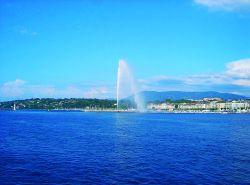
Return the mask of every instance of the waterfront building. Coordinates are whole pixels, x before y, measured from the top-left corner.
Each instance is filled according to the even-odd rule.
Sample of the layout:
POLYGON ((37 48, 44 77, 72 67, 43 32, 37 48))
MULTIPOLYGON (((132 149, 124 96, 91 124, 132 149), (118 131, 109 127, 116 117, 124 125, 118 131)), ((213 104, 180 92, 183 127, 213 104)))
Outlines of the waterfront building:
POLYGON ((246 112, 250 111, 250 101, 229 101, 225 102, 217 101, 220 99, 216 98, 211 98, 210 100, 215 100, 213 101, 208 101, 207 102, 208 99, 205 100, 207 101, 200 101, 187 103, 150 103, 147 105, 147 109, 150 110, 161 110, 172 111, 177 110, 186 111, 225 111, 242 112, 246 111, 246 112))

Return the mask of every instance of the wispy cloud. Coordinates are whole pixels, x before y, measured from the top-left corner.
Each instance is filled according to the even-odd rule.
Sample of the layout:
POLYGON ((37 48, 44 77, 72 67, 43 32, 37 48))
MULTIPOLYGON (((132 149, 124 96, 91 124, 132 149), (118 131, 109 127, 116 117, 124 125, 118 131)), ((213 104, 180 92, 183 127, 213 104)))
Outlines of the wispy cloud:
POLYGON ((84 97, 89 98, 107 98, 107 96, 109 92, 108 88, 104 86, 100 87, 94 87, 90 89, 86 92, 84 92, 84 97))
POLYGON ((7 82, 1 85, 0 86, 0 100, 18 99, 31 98, 44 98, 42 97, 51 98, 102 98, 100 99, 110 98, 114 97, 113 91, 110 91, 110 88, 105 86, 87 86, 89 87, 83 86, 85 87, 79 86, 71 86, 73 85, 62 87, 58 87, 47 85, 35 84, 31 84, 25 81, 20 79, 15 79, 17 80, 7 82))
MULTIPOLYGON (((250 59, 248 58, 230 62, 225 65, 225 70, 219 73, 205 74, 200 74, 184 76, 164 76, 164 75, 143 79, 138 80, 139 90, 169 91, 211 91, 228 92, 246 95, 250 97, 250 59)), ((0 100, 14 99, 33 98, 51 97, 52 98, 72 98, 76 97, 83 98, 115 98, 115 85, 107 85, 109 86, 101 85, 97 86, 91 85, 70 85, 63 87, 56 87, 52 85, 32 84, 20 79, 15 80, 0 84, 0 100)))
POLYGON ((4 83, 1 88, 0 91, 1 89, 1 94, 3 97, 7 96, 11 97, 15 97, 22 96, 24 92, 24 89, 23 88, 26 82, 20 79, 16 79, 16 80, 4 83))
POLYGON ((154 77, 147 79, 143 79, 139 80, 140 85, 143 90, 155 90, 162 91, 166 90, 167 91, 171 90, 192 91, 209 91, 211 90, 225 92, 229 92, 243 94, 250 96, 250 59, 241 59, 241 60, 230 62, 225 66, 225 70, 219 73, 207 74, 201 74, 186 76, 175 77, 173 76, 162 76, 154 77))
POLYGON ((246 78, 250 78, 250 59, 242 59, 240 60, 228 63, 226 67, 227 67, 227 69, 226 74, 233 77, 246 78))
POLYGON ((219 10, 232 11, 245 10, 250 9, 250 0, 194 0, 194 2, 200 5, 205 6, 211 9, 215 10, 219 10))
POLYGON ((35 31, 28 30, 27 28, 21 28, 19 31, 20 34, 23 35, 36 36, 39 34, 35 31))
POLYGON ((232 83, 235 85, 241 86, 250 87, 250 79, 236 79, 238 80, 234 80, 232 83))

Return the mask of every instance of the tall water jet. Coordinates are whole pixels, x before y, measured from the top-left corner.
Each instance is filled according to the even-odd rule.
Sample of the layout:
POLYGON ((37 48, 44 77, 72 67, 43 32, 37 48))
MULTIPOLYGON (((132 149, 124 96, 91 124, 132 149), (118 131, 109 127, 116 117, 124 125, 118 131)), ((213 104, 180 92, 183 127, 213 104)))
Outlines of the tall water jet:
POLYGON ((119 109, 119 102, 122 97, 122 92, 124 95, 124 91, 127 96, 129 95, 133 95, 135 104, 136 104, 137 110, 140 112, 144 112, 145 110, 144 104, 141 97, 139 96, 139 92, 137 86, 137 84, 135 80, 132 72, 125 60, 119 60, 118 70, 117 77, 117 93, 116 91, 117 97, 117 109, 119 109), (128 94, 129 93, 131 94, 128 94))
POLYGON ((120 85, 121 71, 120 62, 122 61, 119 61, 117 75, 117 84, 116 93, 117 99, 116 97, 117 101, 117 111, 119 109, 119 105, 120 93, 119 94, 120 89, 120 85))

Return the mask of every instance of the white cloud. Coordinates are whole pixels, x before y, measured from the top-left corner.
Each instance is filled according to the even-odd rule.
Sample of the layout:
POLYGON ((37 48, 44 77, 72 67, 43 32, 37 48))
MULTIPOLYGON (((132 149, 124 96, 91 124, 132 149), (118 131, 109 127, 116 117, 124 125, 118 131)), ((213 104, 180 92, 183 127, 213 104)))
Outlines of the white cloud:
POLYGON ((107 98, 107 94, 109 93, 108 88, 103 86, 104 87, 94 87, 89 90, 88 91, 84 93, 84 97, 89 98, 107 98))
POLYGON ((28 34, 28 33, 27 29, 21 29, 20 32, 20 34, 25 34, 23 35, 27 34, 28 34))
MULTIPOLYGON (((236 92, 250 96, 250 58, 230 62, 225 66, 225 70, 219 73, 207 74, 201 74, 185 76, 159 76, 146 79, 142 79, 138 80, 139 90, 174 91, 209 91, 211 90, 225 92, 236 92)), ((58 87, 46 85, 36 84, 31 84, 20 79, 16 79, 16 80, 4 83, 5 84, 0 85, 0 99, 12 99, 35 98, 49 97, 54 98, 75 98, 73 97, 82 98, 115 98, 115 86, 105 86, 101 85, 97 86, 88 85, 88 86, 71 85, 63 87, 58 87)))
POLYGON ((4 83, 5 84, 0 85, 0 98, 1 100, 6 99, 13 99, 34 98, 41 98, 45 97, 50 98, 111 98, 113 94, 109 89, 108 87, 104 86, 88 86, 90 87, 83 86, 85 87, 77 86, 67 86, 59 88, 59 87, 38 84, 31 84, 24 81, 25 80, 16 79, 16 80, 4 83))
POLYGON ((12 81, 4 83, 0 89, 0 91, 3 97, 4 96, 8 96, 15 97, 23 95, 24 91, 24 86, 26 82, 22 80, 18 79, 14 80, 16 81, 12 81))
POLYGON ((244 78, 250 78, 250 58, 246 59, 243 59, 236 61, 228 63, 226 67, 227 67, 226 74, 230 76, 244 78))
POLYGON ((31 31, 26 28, 21 28, 19 31, 20 34, 23 35, 36 36, 39 34, 35 31, 31 31))
POLYGON ((211 9, 221 10, 232 11, 236 10, 249 9, 250 7, 250 0, 194 0, 194 2, 200 5, 206 6, 207 7, 211 9))
POLYGON ((43 96, 48 97, 52 97, 56 95, 57 91, 57 89, 56 88, 52 86, 36 85, 26 85, 25 90, 26 90, 26 94, 30 94, 33 97, 39 97, 43 96))
POLYGON ((214 84, 222 84, 229 81, 228 77, 222 74, 200 74, 198 75, 194 75, 186 77, 183 79, 186 84, 192 85, 207 84, 207 85, 214 84))
POLYGON ((250 87, 250 79, 238 79, 240 80, 235 80, 234 79, 233 84, 237 85, 242 86, 250 87))
POLYGON ((60 95, 63 97, 73 98, 74 97, 78 97, 82 98, 84 95, 84 91, 81 89, 74 86, 69 86, 64 89, 60 91, 60 95))
POLYGON ((250 96, 250 59, 242 59, 240 60, 234 61, 227 64, 225 70, 219 73, 205 74, 201 74, 186 76, 181 76, 177 77, 173 76, 160 76, 154 77, 147 79, 143 79, 139 80, 142 90, 146 90, 169 91, 209 91, 211 90, 225 92, 239 92, 240 94, 244 94, 250 96))

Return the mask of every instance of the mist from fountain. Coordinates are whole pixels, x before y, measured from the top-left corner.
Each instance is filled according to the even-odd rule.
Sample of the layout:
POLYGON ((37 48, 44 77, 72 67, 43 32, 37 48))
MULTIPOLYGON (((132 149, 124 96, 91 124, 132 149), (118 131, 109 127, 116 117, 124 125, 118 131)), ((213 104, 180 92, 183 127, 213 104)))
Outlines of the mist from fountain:
POLYGON ((118 70, 117 77, 117 93, 116 91, 117 99, 117 110, 119 110, 119 105, 121 98, 125 98, 124 97, 124 94, 129 95, 133 95, 135 104, 136 104, 137 110, 137 111, 142 112, 146 111, 145 110, 145 107, 143 102, 142 97, 140 97, 137 84, 132 72, 132 71, 128 65, 125 60, 119 60, 118 70), (123 97, 122 96, 123 93, 123 97))

